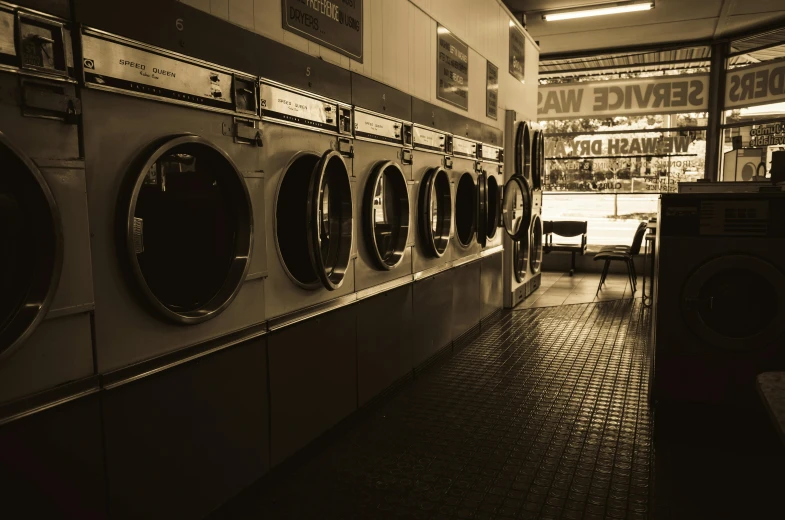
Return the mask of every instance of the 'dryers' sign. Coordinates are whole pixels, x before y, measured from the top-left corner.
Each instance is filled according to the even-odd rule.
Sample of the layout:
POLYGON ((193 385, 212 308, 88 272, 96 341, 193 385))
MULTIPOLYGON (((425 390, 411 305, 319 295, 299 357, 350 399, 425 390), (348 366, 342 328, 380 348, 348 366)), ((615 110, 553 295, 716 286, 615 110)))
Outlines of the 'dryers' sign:
POLYGON ((332 49, 357 61, 363 62, 363 0, 282 0, 282 18, 283 28, 332 49))

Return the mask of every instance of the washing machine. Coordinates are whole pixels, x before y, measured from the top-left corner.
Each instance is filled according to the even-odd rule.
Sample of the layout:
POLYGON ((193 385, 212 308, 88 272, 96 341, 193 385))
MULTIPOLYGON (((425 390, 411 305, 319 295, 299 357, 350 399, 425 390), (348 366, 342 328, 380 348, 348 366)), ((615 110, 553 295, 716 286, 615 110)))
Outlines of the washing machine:
POLYGON ((84 164, 80 157, 78 120, 81 110, 74 73, 69 29, 65 21, 9 6, 0 6, 0 52, 4 59, 0 71, 0 151, 4 171, 0 178, 0 404, 94 375, 91 318, 94 303, 84 164))
POLYGON ((544 140, 544 130, 537 129, 532 133, 530 183, 532 194, 532 221, 530 234, 529 271, 534 284, 533 292, 539 285, 539 275, 541 271, 543 256, 543 234, 542 211, 543 198, 542 181, 545 169, 544 140))
POLYGON ((478 239, 483 247, 481 253, 480 311, 480 319, 486 318, 503 307, 503 231, 499 228, 503 225, 501 221, 502 195, 504 184, 504 172, 503 149, 498 146, 483 142, 480 149, 480 153, 482 173, 478 179, 479 183, 484 184, 485 199, 485 214, 479 217, 485 221, 485 237, 478 235, 478 239))
POLYGON ((505 116, 505 147, 514 160, 505 162, 505 180, 502 208, 502 219, 505 235, 503 240, 505 253, 503 269, 504 273, 504 307, 509 308, 515 307, 539 286, 539 277, 531 273, 532 257, 536 257, 536 251, 532 251, 532 235, 536 225, 533 200, 534 195, 531 185, 531 133, 529 124, 525 121, 517 121, 516 112, 507 109, 505 116))
POLYGON ((260 167, 261 134, 258 126, 257 81, 254 77, 85 27, 81 35, 84 80, 83 98, 84 142, 96 301, 95 332, 98 371, 104 373, 180 349, 195 346, 265 322, 263 277, 266 273, 266 255, 264 179, 260 167))
POLYGON ((658 219, 655 289, 655 313, 653 318, 654 372, 653 394, 655 399, 714 404, 735 404, 748 403, 755 399, 755 378, 760 372, 785 369, 785 269, 782 258, 785 247, 785 193, 753 194, 663 194, 658 219))
POLYGON ((265 198, 269 203, 266 216, 271 241, 268 276, 266 280, 266 315, 272 320, 271 329, 302 319, 349 302, 355 298, 355 250, 354 200, 355 180, 352 176, 353 128, 351 106, 263 79, 260 87, 261 111, 265 144, 261 160, 266 182, 265 198))
POLYGON ((453 283, 455 276, 451 261, 454 249, 451 244, 451 235, 453 231, 452 164, 452 135, 446 131, 414 123, 413 128, 413 172, 414 188, 411 202, 415 209, 415 244, 413 250, 413 267, 414 283, 412 291, 413 326, 412 351, 412 362, 415 369, 425 364, 442 350, 452 344, 453 283))

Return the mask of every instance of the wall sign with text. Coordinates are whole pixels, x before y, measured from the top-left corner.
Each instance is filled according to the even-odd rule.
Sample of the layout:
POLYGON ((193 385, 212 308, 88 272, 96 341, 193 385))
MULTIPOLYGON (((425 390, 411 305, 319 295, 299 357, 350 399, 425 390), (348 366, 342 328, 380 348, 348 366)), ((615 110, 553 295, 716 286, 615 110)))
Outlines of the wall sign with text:
POLYGON ((495 120, 497 119, 498 107, 498 94, 499 84, 498 67, 497 67, 489 61, 487 61, 486 88, 486 116, 495 120))
POLYGON ((518 80, 523 83, 524 79, 525 49, 526 38, 520 28, 511 20, 509 23, 509 73, 518 80))
POLYGON ((726 72, 725 109, 747 107, 785 101, 785 60, 780 59, 750 66, 733 69, 726 72))
POLYGON ((362 63, 363 59, 363 0, 282 0, 282 22, 283 28, 322 45, 362 63))
POLYGON ((664 76, 613 81, 586 82, 540 85, 538 89, 538 119, 564 119, 586 117, 600 117, 628 115, 660 114, 707 111, 708 106, 709 74, 696 74, 681 76, 664 76))
POLYGON ((436 93, 437 99, 447 102, 468 111, 469 63, 469 46, 456 37, 445 27, 437 26, 437 89, 436 93))

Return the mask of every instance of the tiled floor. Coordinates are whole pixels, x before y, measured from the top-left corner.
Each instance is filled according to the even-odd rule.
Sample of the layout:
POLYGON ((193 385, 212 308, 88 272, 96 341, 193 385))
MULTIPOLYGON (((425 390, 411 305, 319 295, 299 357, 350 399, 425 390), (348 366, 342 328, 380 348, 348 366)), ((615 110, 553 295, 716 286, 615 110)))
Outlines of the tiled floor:
POLYGON ((638 299, 623 300, 503 312, 497 321, 487 326, 474 342, 403 387, 398 393, 346 423, 294 463, 252 487, 215 514, 214 519, 265 518, 318 519, 337 518, 375 519, 398 518, 546 519, 647 518, 651 508, 652 419, 646 402, 648 385, 647 316, 638 299))
POLYGON ((520 304, 517 308, 532 308, 616 300, 625 298, 640 297, 642 278, 638 279, 637 290, 633 295, 628 276, 624 274, 609 274, 602 289, 597 292, 600 277, 600 273, 576 273, 571 277, 568 273, 556 272, 543 272, 541 276, 541 285, 539 289, 520 304))

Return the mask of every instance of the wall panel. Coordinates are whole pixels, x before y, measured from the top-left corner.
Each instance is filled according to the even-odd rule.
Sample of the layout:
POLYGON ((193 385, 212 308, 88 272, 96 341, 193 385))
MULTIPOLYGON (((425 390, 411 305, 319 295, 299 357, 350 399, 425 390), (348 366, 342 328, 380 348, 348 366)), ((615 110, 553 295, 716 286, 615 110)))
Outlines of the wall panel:
POLYGON ((499 128, 503 127, 503 116, 495 121, 485 117, 485 89, 486 59, 499 67, 500 84, 499 99, 499 115, 506 109, 516 110, 520 119, 536 120, 536 110, 538 49, 530 37, 527 41, 525 71, 526 81, 522 84, 508 73, 508 35, 511 18, 499 0, 366 0, 364 4, 364 61, 360 63, 281 28, 281 0, 181 0, 188 4, 309 54, 351 70, 435 104, 499 128), (448 28, 470 46, 470 95, 468 112, 436 99, 436 32, 437 22, 448 28))

